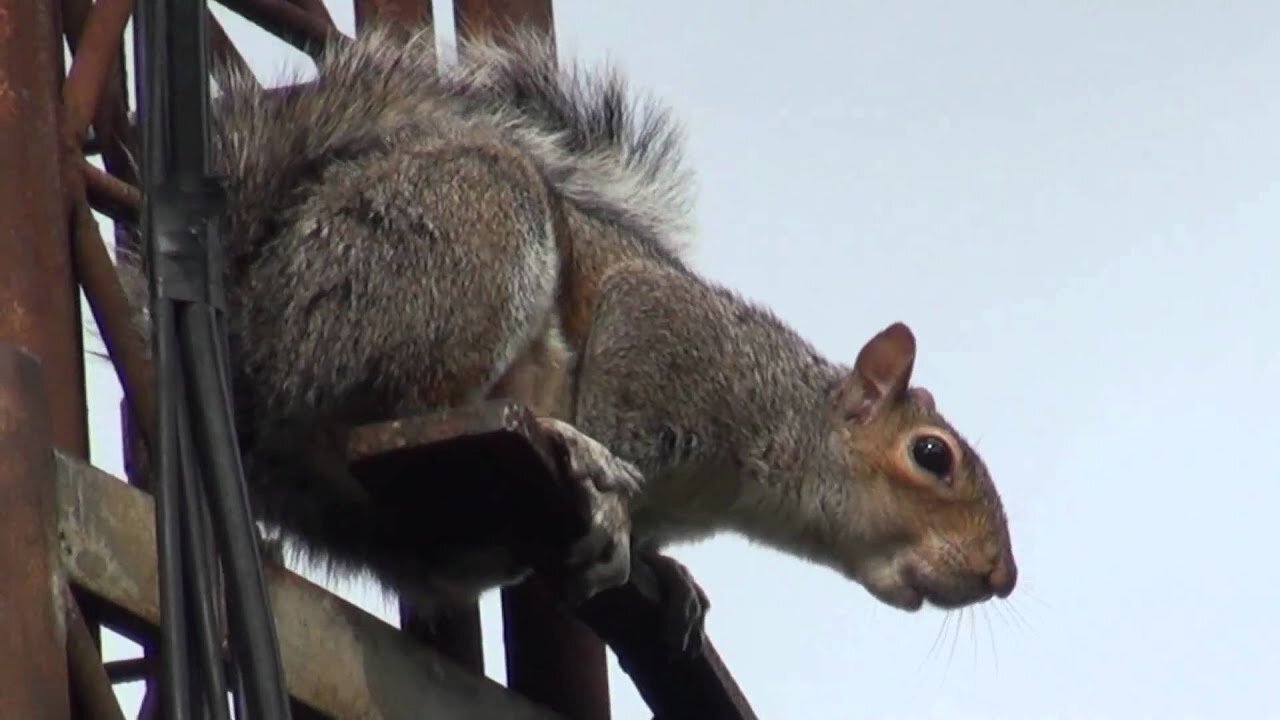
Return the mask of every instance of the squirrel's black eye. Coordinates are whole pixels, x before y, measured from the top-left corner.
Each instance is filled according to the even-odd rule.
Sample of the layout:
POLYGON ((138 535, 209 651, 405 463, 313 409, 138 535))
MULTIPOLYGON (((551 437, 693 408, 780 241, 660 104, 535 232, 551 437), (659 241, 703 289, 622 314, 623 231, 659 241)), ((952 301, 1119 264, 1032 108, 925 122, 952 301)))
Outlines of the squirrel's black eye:
POLYGON ((950 474, 953 468, 953 459, 950 447, 943 439, 934 435, 923 435, 914 440, 911 449, 912 458, 920 467, 941 479, 946 479, 950 474))

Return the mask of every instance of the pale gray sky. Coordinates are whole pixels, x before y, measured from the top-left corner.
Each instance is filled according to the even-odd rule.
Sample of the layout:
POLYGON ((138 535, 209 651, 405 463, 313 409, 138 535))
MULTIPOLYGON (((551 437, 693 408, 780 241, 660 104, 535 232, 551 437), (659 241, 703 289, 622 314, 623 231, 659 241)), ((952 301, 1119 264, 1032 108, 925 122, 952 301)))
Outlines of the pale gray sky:
MULTIPOLYGON (((1279 717, 1280 626, 1271 620, 1279 579, 1271 548, 1280 496, 1275 408, 1280 400, 1280 291, 1270 280, 1280 266, 1280 92, 1280 6, 1272 2, 1153 1, 812 3, 554 0, 563 55, 616 60, 640 86, 671 102, 689 130, 689 151, 700 178, 696 264, 709 276, 769 305, 831 356, 849 361, 872 332, 899 318, 913 325, 921 344, 916 376, 987 459, 1009 510, 1022 581, 1010 600, 960 614, 892 611, 833 573, 729 537, 678 550, 713 598, 709 634, 763 718, 984 718, 1279 717)), ((117 390, 108 368, 90 368, 94 457, 119 473, 117 390)), ((227 13, 218 12, 256 70, 267 79, 300 56, 227 13)), ((615 664, 612 679, 618 720, 651 716, 615 664)), ((489 673, 502 679, 497 604, 484 601, 489 673)), ((341 27, 352 27, 347 3, 329 3, 341 27)), ((443 31, 453 31, 447 3, 435 3, 443 31)))

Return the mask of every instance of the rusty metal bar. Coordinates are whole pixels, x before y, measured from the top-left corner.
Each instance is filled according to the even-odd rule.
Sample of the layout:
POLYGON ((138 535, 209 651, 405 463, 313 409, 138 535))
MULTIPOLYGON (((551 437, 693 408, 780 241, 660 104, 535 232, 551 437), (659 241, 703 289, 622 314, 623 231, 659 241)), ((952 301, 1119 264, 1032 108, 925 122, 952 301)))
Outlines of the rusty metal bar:
POLYGON ((664 616, 662 591, 652 570, 645 563, 634 563, 630 580, 627 585, 600 593, 578 609, 577 613, 612 649, 619 662, 657 718, 716 718, 720 720, 756 720, 756 716, 745 696, 721 660, 709 638, 703 638, 700 653, 672 658, 668 646, 656 639, 663 636, 664 616))
MULTIPOLYGON (((132 0, 107 0, 94 4, 87 0, 62 0, 63 30, 72 53, 72 64, 63 80, 63 163, 73 163, 81 153, 80 146, 90 126, 101 150, 104 164, 127 177, 132 177, 132 168, 128 160, 127 112, 124 79, 124 59, 121 37, 132 10, 132 0)), ((94 618, 87 618, 86 627, 96 648, 101 644, 100 628, 94 618)), ((86 711, 77 704, 73 709, 79 718, 86 711)), ((127 228, 117 224, 117 231, 127 237, 127 228)), ((72 185, 81 181, 73 177, 72 185)), ((73 167, 63 172, 74 173, 73 167)), ((66 189, 73 195, 70 184, 66 189)))
POLYGON ((332 18, 323 0, 290 0, 295 4, 305 11, 322 20, 330 26, 335 26, 332 18))
MULTIPOLYGON (((331 717, 375 717, 387 720, 415 720, 427 713, 434 717, 499 717, 514 720, 550 720, 559 716, 524 699, 488 679, 473 675, 368 613, 283 568, 268 566, 266 571, 290 694, 298 701, 331 717)), ((154 633, 159 619, 154 513, 152 497, 96 468, 60 453, 55 454, 59 544, 69 581, 103 606, 101 610, 121 631, 139 639, 154 633)), ((4 714, 4 717, 55 717, 47 714, 4 714)), ((48 452, 40 455, 48 463, 48 452)))
POLYGON ((68 720, 70 709, 65 630, 60 591, 63 582, 58 562, 57 514, 55 471, 51 449, 51 420, 44 379, 37 359, 10 342, 0 342, 0 504, 4 517, 0 525, 0 586, 4 593, 5 651, 0 654, 0 717, 68 720))
MULTIPOLYGON (((136 147, 136 139, 128 121, 127 85, 124 50, 117 40, 115 55, 107 60, 109 64, 92 119, 91 126, 93 130, 92 146, 102 154, 104 163, 108 171, 128 182, 137 182, 130 156, 136 147)), ((73 55, 77 54, 92 6, 90 0, 63 0, 62 10, 65 35, 73 55)), ((127 228, 118 227, 117 232, 127 228)))
POLYGON ((98 168, 86 159, 80 159, 80 170, 84 176, 85 190, 89 201, 95 209, 121 221, 136 224, 142 199, 141 193, 136 186, 129 184, 98 168))
POLYGON ((120 54, 123 32, 132 12, 134 0, 97 0, 89 11, 78 39, 78 45, 63 85, 62 96, 65 112, 63 127, 69 143, 78 144, 92 121, 114 61, 120 54))
POLYGON ((254 77, 245 59, 216 18, 206 9, 206 19, 211 57, 214 65, 223 65, 241 72, 250 77, 254 77))
POLYGON ((329 23, 286 0, 219 0, 221 4, 309 55, 316 56, 329 41, 346 37, 329 23))
POLYGON ((501 590, 508 686, 535 701, 552 708, 570 717, 584 720, 607 719, 611 715, 607 674, 605 646, 587 626, 559 609, 544 585, 534 578, 517 586, 501 590))
MULTIPOLYGON (((148 444, 155 437, 156 421, 153 394, 154 374, 146 355, 143 336, 132 327, 130 306, 120 283, 119 277, 99 233, 98 226, 82 194, 75 200, 73 242, 75 270, 90 305, 100 332, 120 381, 125 399, 138 420, 137 429, 148 444)), ((76 193, 84 193, 83 183, 73 188, 76 193)))
POLYGON ((70 679, 79 701, 87 712, 87 717, 97 720, 126 720, 113 691, 110 677, 103 665, 89 628, 72 593, 63 585, 62 598, 66 608, 67 660, 70 679))
POLYGON ((138 711, 137 720, 156 720, 159 716, 159 705, 160 707, 158 684, 149 680, 138 711))
POLYGON ((0 237, 0 341, 13 342, 39 358, 48 381, 54 443, 83 458, 88 450, 79 295, 74 279, 63 190, 57 90, 61 73, 61 46, 54 4, 27 0, 0 0, 0 169, 0 216, 5 222, 0 237))
POLYGON ((154 669, 154 661, 150 658, 140 657, 106 662, 102 665, 111 684, 143 681, 154 669))
POLYGON ((463 42, 478 34, 500 32, 519 25, 534 27, 554 37, 554 19, 551 0, 454 0, 455 26, 459 41, 463 42))
POLYGON ((386 24, 407 31, 430 25, 433 20, 431 0, 355 0, 354 5, 357 32, 362 32, 372 22, 386 24))

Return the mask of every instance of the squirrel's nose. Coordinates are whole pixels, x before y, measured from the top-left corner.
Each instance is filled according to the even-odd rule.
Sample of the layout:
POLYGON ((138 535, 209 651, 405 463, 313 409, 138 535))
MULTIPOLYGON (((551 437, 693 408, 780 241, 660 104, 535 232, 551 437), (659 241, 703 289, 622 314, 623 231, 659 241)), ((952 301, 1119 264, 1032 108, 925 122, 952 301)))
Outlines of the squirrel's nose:
POLYGON ((989 588, 1000 598, 1007 598, 1015 588, 1017 580, 1017 566, 1011 554, 1005 551, 997 561, 986 579, 989 588))

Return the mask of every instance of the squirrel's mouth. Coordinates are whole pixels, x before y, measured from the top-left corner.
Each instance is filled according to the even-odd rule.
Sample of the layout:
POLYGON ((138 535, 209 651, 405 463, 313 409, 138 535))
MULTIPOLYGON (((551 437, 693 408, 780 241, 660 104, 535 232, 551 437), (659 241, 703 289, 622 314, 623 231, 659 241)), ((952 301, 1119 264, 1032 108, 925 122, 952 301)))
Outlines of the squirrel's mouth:
POLYGON ((935 607, 946 610, 956 609, 987 600, 994 596, 991 590, 978 576, 955 576, 944 579, 933 578, 918 568, 908 565, 903 570, 903 584, 915 598, 915 607, 905 609, 916 610, 926 602, 935 607))
POLYGON ((939 609, 950 610, 985 601, 993 597, 993 591, 980 574, 955 568, 940 568, 919 557, 901 555, 893 561, 867 567, 857 576, 865 588, 880 601, 897 609, 912 612, 920 610, 926 603, 939 609))

